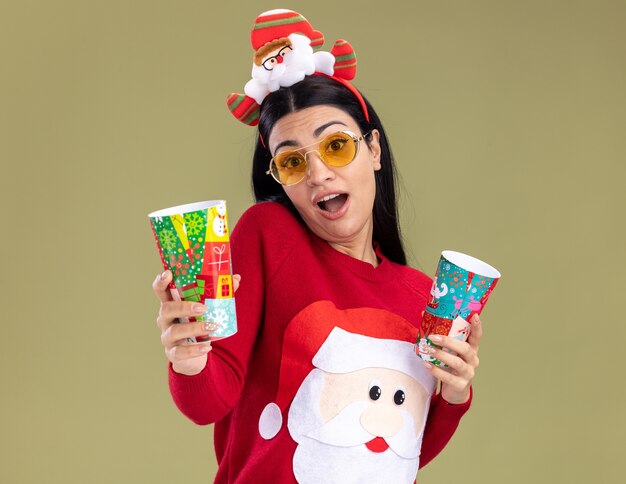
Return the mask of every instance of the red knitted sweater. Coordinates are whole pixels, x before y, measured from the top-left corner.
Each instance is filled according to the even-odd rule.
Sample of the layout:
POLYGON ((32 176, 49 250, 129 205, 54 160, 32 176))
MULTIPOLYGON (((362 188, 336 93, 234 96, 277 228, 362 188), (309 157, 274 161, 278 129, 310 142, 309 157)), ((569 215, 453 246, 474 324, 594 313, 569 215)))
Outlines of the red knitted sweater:
MULTIPOLYGON (((259 482, 294 483, 293 457, 297 446, 287 427, 289 407, 281 408, 284 423, 275 437, 267 439, 259 434, 259 419, 267 404, 276 401, 280 374, 289 364, 282 360, 284 335, 289 323, 306 309, 321 301, 328 301, 339 309, 368 308, 390 312, 418 327, 433 281, 420 271, 391 262, 377 249, 380 264, 376 267, 339 252, 311 232, 285 208, 278 204, 267 202, 254 205, 242 215, 231 236, 231 252, 234 273, 241 274, 242 278, 236 297, 238 331, 236 335, 213 343, 205 370, 194 376, 179 375, 169 368, 170 391, 177 406, 191 420, 200 425, 215 423, 214 442, 219 468, 214 482, 259 482)), ((437 394, 430 399, 430 408, 424 429, 419 466, 424 466, 440 452, 454 433, 462 416, 469 408, 471 400, 461 405, 450 405, 437 394)), ((302 354, 308 365, 312 355, 302 354)))

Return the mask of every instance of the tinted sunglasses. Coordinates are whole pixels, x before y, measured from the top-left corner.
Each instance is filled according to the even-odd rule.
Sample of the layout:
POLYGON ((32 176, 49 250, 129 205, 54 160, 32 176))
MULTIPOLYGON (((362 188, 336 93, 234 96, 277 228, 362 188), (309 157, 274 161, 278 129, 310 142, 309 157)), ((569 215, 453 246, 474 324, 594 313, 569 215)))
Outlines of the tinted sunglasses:
POLYGON ((271 174, 276 181, 283 185, 293 185, 304 179, 307 169, 307 161, 306 156, 310 153, 317 153, 326 165, 334 167, 343 167, 352 162, 358 154, 360 141, 364 140, 370 133, 358 136, 349 131, 341 131, 328 135, 320 141, 296 150, 285 151, 278 153, 270 160, 269 169, 265 174, 271 174), (306 149, 317 145, 317 149, 305 151, 306 149))

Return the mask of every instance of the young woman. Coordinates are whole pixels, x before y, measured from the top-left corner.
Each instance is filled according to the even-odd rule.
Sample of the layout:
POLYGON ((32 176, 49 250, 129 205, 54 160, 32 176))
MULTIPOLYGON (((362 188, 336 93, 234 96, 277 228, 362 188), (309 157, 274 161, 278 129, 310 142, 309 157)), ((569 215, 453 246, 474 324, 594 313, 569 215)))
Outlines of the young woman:
POLYGON ((238 334, 212 343, 188 345, 185 338, 211 334, 211 323, 173 324, 178 317, 194 316, 198 304, 172 301, 166 288, 172 276, 168 271, 157 277, 152 287, 161 301, 158 323, 170 366, 169 377, 172 396, 182 412, 198 424, 215 423, 215 447, 219 464, 217 482, 413 482, 418 469, 437 455, 449 440, 471 401, 471 383, 478 364, 478 346, 482 331, 476 316, 468 343, 443 336, 440 344, 458 355, 438 350, 435 356, 450 366, 446 371, 403 353, 413 343, 433 281, 421 272, 407 267, 398 225, 393 161, 381 122, 369 102, 364 105, 343 84, 324 76, 313 76, 269 95, 262 105, 257 145, 253 165, 253 184, 257 203, 242 215, 231 237, 234 271, 240 275, 237 296, 238 334), (441 380, 441 390, 430 398, 435 379, 441 380))

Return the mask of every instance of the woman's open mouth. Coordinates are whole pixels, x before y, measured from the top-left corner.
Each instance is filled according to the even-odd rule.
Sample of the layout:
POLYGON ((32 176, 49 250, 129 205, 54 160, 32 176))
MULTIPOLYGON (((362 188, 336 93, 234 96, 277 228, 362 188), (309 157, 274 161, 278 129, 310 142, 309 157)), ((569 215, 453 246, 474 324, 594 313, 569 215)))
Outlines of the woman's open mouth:
POLYGON ((350 204, 349 195, 344 193, 337 193, 328 195, 319 200, 316 204, 320 214, 327 219, 334 220, 341 218, 346 212, 350 204))
POLYGON ((343 206, 347 200, 348 196, 347 194, 333 194, 325 197, 317 203, 318 207, 322 210, 328 212, 334 213, 340 211, 343 206))

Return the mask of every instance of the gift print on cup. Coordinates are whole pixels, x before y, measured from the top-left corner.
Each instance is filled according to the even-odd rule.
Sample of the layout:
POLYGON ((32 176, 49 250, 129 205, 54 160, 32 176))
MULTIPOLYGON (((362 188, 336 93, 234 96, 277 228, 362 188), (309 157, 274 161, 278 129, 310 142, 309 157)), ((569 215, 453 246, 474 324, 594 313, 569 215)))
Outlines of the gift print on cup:
POLYGON ((169 287, 173 299, 204 303, 209 309, 206 313, 195 318, 188 318, 181 322, 198 321, 208 321, 216 323, 217 329, 209 337, 190 339, 190 343, 219 339, 236 334, 237 328, 227 215, 225 200, 216 200, 177 206, 157 211, 148 215, 164 269, 172 271, 173 277, 169 287))

